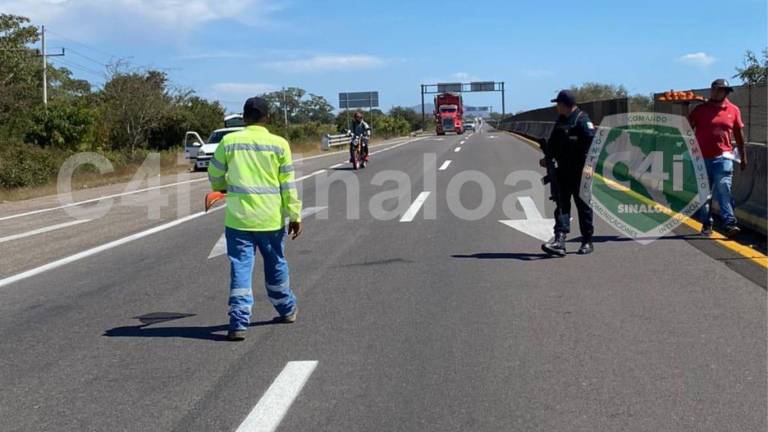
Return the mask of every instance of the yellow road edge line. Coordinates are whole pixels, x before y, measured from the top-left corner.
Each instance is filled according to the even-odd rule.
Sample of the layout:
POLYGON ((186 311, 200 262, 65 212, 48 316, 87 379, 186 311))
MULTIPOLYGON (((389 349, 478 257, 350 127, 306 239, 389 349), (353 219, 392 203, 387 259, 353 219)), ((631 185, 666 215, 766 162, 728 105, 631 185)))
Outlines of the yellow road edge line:
MULTIPOLYGON (((667 215, 673 217, 690 228, 696 231, 701 231, 702 227, 701 223, 691 218, 678 213, 624 186, 605 178, 594 172, 595 177, 600 179, 610 186, 627 194, 641 201, 647 205, 654 205, 667 215)), ((759 251, 743 245, 733 240, 729 239, 717 231, 713 231, 713 234, 709 238, 716 241, 720 245, 725 247, 764 268, 768 269, 768 257, 759 251)), ((506 132, 508 133, 540 150, 540 145, 536 142, 528 138, 513 132, 506 132)))

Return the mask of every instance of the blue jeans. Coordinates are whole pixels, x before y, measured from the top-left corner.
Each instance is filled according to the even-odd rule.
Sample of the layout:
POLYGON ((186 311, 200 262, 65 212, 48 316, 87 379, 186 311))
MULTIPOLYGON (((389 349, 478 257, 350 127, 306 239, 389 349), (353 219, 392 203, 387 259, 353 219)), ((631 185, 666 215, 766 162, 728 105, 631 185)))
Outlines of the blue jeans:
POLYGON ((720 215, 723 222, 726 226, 737 224, 737 220, 734 214, 734 205, 731 191, 732 187, 733 169, 733 161, 720 156, 713 159, 706 159, 705 162, 710 188, 710 193, 709 198, 699 211, 699 218, 702 223, 711 226, 713 222, 710 205, 712 199, 717 199, 720 211, 720 215))
POLYGON ((230 330, 246 330, 250 323, 252 304, 253 306, 252 277, 255 258, 255 251, 257 247, 263 258, 266 290, 269 300, 280 316, 287 316, 294 313, 296 306, 296 299, 290 288, 289 269, 284 253, 285 239, 285 230, 266 232, 257 232, 241 231, 227 227, 225 231, 228 257, 231 264, 231 279, 229 301, 230 330))

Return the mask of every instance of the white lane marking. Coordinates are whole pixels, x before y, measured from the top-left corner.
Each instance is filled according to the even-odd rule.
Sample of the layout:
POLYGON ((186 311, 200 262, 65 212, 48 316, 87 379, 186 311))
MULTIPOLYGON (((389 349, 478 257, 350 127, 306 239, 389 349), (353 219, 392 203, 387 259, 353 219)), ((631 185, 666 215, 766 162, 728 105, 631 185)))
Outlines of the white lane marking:
POLYGON ((330 166, 329 168, 332 169, 340 167, 344 165, 345 164, 343 161, 342 163, 338 163, 330 166))
POLYGON ((83 220, 77 220, 55 225, 50 226, 23 233, 8 236, 0 238, 0 243, 11 241, 44 233, 67 227, 76 225, 84 223, 91 221, 91 219, 85 219, 83 220))
POLYGON ((447 169, 448 168, 452 161, 450 160, 446 160, 441 166, 439 169, 439 171, 443 171, 447 169))
MULTIPOLYGON (((63 266, 65 265, 116 247, 153 234, 160 232, 205 215, 205 212, 199 212, 155 227, 84 251, 52 262, 36 268, 2 279, 0 279, 0 287, 4 287, 13 283, 63 266)), ((214 212, 224 208, 224 206, 211 209, 208 213, 214 212)))
POLYGON ((518 197, 518 201, 523 209, 527 219, 532 220, 539 220, 543 218, 536 205, 536 204, 532 198, 528 196, 521 196, 523 197, 518 197))
POLYGON ((463 145, 466 143, 466 140, 463 140, 458 144, 463 145))
POLYGON ((431 193, 427 191, 425 191, 420 193, 416 199, 407 210, 400 220, 400 222, 412 222, 416 215, 419 211, 430 194, 431 193))
POLYGON ((457 153, 461 151, 461 147, 457 147, 454 149, 454 153, 455 152, 457 153))
POLYGON ((532 198, 528 196, 520 196, 518 201, 523 209, 526 218, 521 220, 501 220, 500 222, 527 235, 542 241, 549 241, 553 236, 552 228, 555 222, 555 219, 547 219, 542 216, 532 198))
POLYGON ((216 257, 226 254, 227 252, 226 238, 225 233, 222 233, 213 247, 210 252, 208 258, 209 260, 216 257))
POLYGON ((72 203, 56 207, 46 208, 8 216, 0 217, 0 221, 1 221, 48 212, 68 208, 96 202, 107 199, 131 195, 170 187, 177 186, 183 184, 205 181, 209 181, 207 177, 180 182, 179 182, 136 190, 134 191, 108 195, 92 199, 72 203))
MULTIPOLYGON (((205 215, 205 212, 200 212, 167 223, 132 235, 121 239, 116 240, 58 260, 0 280, 0 288, 24 279, 61 267, 65 265, 113 248, 140 238, 146 237, 205 215)), ((297 183, 305 179, 326 171, 320 170, 307 176, 296 179, 297 183)), ((220 210, 227 207, 222 206, 211 209, 208 213, 220 210)), ((396 145, 399 146, 419 140, 419 139, 396 145)))
MULTIPOLYGON (((0 221, 8 220, 17 218, 49 212, 96 202, 107 199, 131 195, 186 184, 208 181, 207 177, 200 178, 151 187, 128 192, 113 194, 67 204, 55 207, 46 208, 7 216, 0 217, 0 221)), ((342 152, 331 152, 326 154, 317 155, 294 159, 294 163, 324 157, 337 155, 342 152)), ((392 148, 399 147, 401 145, 428 138, 426 137, 413 139, 407 138, 405 142, 393 145, 392 148)), ((391 141, 370 146, 371 148, 392 145, 391 141)), ((398 143, 401 139, 397 139, 393 142, 398 143)))
POLYGON ((316 171, 308 175, 295 179, 295 182, 300 182, 307 179, 320 174, 326 172, 325 168, 320 170, 316 171))
POLYGON ((293 361, 288 363, 235 432, 272 432, 276 430, 293 403, 318 365, 318 361, 293 361))
MULTIPOLYGON (((223 232, 211 250, 207 259, 212 259, 227 253, 226 237, 223 232)), ((319 207, 309 207, 302 209, 301 215, 303 219, 307 218, 328 208, 324 206, 319 207)))

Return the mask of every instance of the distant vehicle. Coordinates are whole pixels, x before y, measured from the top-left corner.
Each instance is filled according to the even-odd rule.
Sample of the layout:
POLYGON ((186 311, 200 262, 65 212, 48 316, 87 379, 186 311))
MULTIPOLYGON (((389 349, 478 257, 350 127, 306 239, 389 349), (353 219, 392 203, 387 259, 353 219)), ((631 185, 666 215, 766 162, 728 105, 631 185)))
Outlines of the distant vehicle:
POLYGON ((470 130, 474 131, 475 129, 475 124, 472 122, 464 122, 463 127, 465 131, 470 131, 470 130))
POLYGON ((463 100, 461 94, 447 93, 443 93, 435 96, 434 102, 435 106, 436 131, 437 135, 444 135, 448 132, 455 132, 462 135, 464 131, 463 118, 464 111, 463 108, 463 100))
POLYGON ((194 131, 190 131, 186 132, 184 141, 185 155, 186 159, 193 161, 193 167, 194 171, 207 169, 211 159, 218 145, 224 137, 230 133, 245 129, 245 124, 242 115, 230 115, 224 118, 225 128, 214 130, 207 141, 203 141, 199 134, 194 131))

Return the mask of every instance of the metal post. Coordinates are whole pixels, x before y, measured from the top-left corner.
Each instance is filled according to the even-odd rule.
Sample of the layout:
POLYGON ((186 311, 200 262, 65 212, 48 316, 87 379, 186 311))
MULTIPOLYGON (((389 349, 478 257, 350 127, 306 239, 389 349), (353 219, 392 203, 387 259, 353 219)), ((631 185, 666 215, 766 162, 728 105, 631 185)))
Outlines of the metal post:
POLYGON ((505 117, 505 83, 501 81, 502 104, 502 118, 505 117))
POLYGON ((425 89, 423 83, 421 86, 421 98, 422 118, 422 124, 426 124, 425 104, 424 93, 425 89))
POLYGON ((47 57, 46 53, 45 32, 45 25, 41 26, 41 31, 42 51, 41 51, 43 74, 43 99, 44 105, 47 109, 48 102, 47 85, 47 57))
POLYGON ((752 84, 748 84, 747 88, 748 94, 748 98, 747 121, 747 143, 752 141, 752 109, 753 111, 752 102, 752 84))
POLYGON ((286 96, 286 89, 284 86, 282 91, 283 95, 283 104, 284 118, 284 122, 286 130, 287 132, 288 126, 288 122, 286 96))

